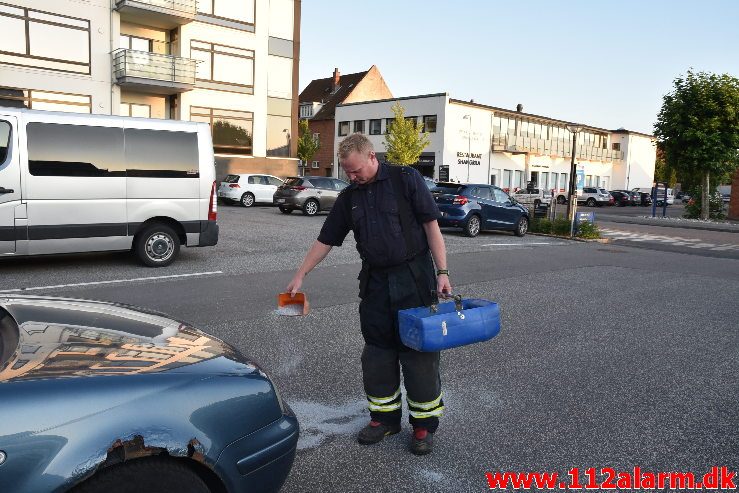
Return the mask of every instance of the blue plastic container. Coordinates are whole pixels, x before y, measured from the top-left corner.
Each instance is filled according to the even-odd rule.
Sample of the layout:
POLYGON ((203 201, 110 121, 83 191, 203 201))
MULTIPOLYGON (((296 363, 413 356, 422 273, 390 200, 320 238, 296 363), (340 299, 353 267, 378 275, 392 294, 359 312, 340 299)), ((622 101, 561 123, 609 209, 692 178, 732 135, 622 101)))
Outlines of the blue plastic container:
POLYGON ((459 299, 455 302, 440 303, 435 311, 430 307, 423 307, 401 310, 398 314, 400 336, 404 345, 419 351, 428 352, 437 351, 488 340, 497 335, 500 329, 500 317, 498 305, 491 301, 480 299, 459 299))

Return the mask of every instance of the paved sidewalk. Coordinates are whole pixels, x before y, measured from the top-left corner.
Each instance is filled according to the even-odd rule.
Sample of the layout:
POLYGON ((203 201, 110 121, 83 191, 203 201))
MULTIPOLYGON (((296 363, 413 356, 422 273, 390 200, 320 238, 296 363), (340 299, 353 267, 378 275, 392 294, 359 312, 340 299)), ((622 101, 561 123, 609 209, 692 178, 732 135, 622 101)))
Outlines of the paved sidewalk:
POLYGON ((691 220, 675 218, 669 218, 633 217, 595 212, 596 223, 601 221, 614 223, 635 224, 673 228, 692 229, 724 232, 739 233, 739 222, 734 221, 720 222, 691 220))

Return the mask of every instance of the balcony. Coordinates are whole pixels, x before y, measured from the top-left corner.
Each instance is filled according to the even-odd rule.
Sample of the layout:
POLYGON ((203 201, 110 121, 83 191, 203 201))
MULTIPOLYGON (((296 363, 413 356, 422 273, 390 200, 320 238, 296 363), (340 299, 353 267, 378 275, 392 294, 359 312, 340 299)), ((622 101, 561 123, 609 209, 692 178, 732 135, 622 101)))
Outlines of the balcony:
POLYGON ((122 87, 155 94, 169 95, 185 92, 193 89, 195 85, 196 66, 197 60, 161 54, 127 49, 120 49, 113 52, 113 76, 116 83, 122 87))
MULTIPOLYGON (((493 136, 492 143, 492 151, 497 152, 526 153, 570 158, 572 153, 571 148, 572 144, 571 141, 558 140, 549 140, 510 135, 502 135, 498 134, 493 136)), ((623 153, 620 151, 610 150, 592 146, 584 146, 578 145, 577 148, 576 158, 585 160, 602 161, 604 162, 623 159, 623 153)))
POLYGON ((192 22, 195 18, 197 11, 197 0, 117 0, 115 8, 121 15, 122 20, 165 29, 172 29, 178 26, 192 22))

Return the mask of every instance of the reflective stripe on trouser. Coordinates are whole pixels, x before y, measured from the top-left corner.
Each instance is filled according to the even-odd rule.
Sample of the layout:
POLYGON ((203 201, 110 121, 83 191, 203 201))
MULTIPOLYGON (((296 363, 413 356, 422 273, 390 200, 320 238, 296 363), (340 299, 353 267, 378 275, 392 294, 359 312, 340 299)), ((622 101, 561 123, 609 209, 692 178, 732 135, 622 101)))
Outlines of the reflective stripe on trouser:
POLYGON ((409 413, 412 418, 421 419, 436 417, 437 418, 443 414, 444 406, 441 393, 437 398, 431 401, 425 402, 418 402, 414 401, 409 398, 406 398, 409 408, 409 413))
POLYGON ((402 395, 399 387, 395 393, 387 397, 376 397, 367 395, 368 403, 368 407, 371 412, 375 412, 388 413, 401 410, 402 405, 401 401, 402 395))
POLYGON ((433 353, 413 351, 400 351, 366 344, 362 354, 363 381, 369 404, 371 419, 387 424, 399 424, 402 416, 400 385, 400 370, 402 366, 404 383, 407 394, 406 398, 409 405, 409 420, 412 425, 426 428, 433 433, 438 426, 438 419, 444 409, 439 372, 440 356, 438 352, 433 353))

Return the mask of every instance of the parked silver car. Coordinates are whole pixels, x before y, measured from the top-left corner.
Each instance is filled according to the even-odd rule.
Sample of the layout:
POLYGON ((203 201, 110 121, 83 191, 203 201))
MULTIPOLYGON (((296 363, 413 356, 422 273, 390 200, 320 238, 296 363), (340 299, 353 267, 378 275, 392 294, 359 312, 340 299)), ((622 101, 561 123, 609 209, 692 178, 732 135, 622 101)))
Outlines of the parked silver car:
POLYGON ((288 177, 283 185, 279 186, 273 195, 273 203, 278 206, 282 213, 288 214, 297 209, 302 210, 304 215, 312 216, 321 211, 331 210, 340 191, 349 185, 346 181, 328 177, 304 176, 306 177, 288 177))

